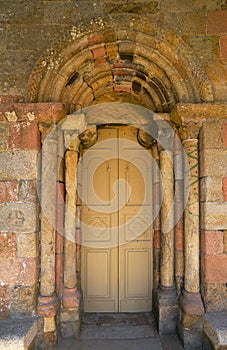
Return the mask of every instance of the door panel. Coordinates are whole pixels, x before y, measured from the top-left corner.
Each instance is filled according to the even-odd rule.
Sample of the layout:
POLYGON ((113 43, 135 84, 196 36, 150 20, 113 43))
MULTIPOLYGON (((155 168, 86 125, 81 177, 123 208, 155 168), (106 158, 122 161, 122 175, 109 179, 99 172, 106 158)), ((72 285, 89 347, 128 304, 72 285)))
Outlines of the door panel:
POLYGON ((98 130, 98 141, 92 149, 87 151, 83 160, 83 180, 84 194, 82 204, 82 287, 84 295, 84 312, 123 312, 150 311, 152 304, 152 225, 151 220, 152 214, 151 185, 152 181, 150 153, 137 144, 137 129, 130 127, 122 127, 120 128, 104 128, 98 130))

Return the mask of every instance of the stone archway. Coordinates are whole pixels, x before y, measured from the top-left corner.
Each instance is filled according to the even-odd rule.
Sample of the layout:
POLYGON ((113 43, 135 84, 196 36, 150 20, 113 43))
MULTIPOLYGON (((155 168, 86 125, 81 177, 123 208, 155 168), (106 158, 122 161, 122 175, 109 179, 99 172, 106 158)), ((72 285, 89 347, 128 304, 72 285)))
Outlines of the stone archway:
POLYGON ((76 335, 78 331, 80 322, 81 301, 80 272, 80 225, 79 221, 80 213, 80 205, 77 200, 75 181, 81 142, 87 144, 95 142, 97 125, 104 124, 126 124, 133 125, 141 129, 139 138, 146 146, 152 148, 153 156, 159 165, 162 176, 162 182, 159 173, 154 174, 153 186, 155 215, 154 224, 154 306, 160 334, 175 333, 178 320, 178 310, 177 294, 181 296, 181 289, 185 288, 184 296, 182 300, 182 309, 186 314, 191 312, 191 304, 193 304, 193 313, 200 316, 203 312, 199 291, 199 229, 198 186, 194 183, 198 170, 198 139, 189 139, 184 141, 185 151, 194 163, 189 165, 193 170, 193 189, 189 196, 186 207, 184 224, 182 214, 187 201, 182 196, 182 186, 184 182, 185 172, 183 168, 183 150, 171 124, 170 116, 166 114, 156 114, 142 107, 130 104, 114 103, 108 103, 88 107, 69 116, 58 125, 58 131, 50 134, 44 141, 42 163, 42 191, 44 195, 41 203, 42 207, 50 201, 50 193, 53 199, 52 206, 48 210, 53 216, 54 200, 57 189, 54 184, 53 179, 57 166, 57 157, 64 158, 65 174, 58 183, 61 187, 65 178, 65 201, 67 210, 61 211, 64 207, 64 199, 57 203, 57 215, 56 222, 61 221, 62 232, 57 225, 58 232, 55 245, 53 222, 47 225, 46 212, 41 218, 41 285, 38 309, 40 317, 44 317, 44 321, 54 317, 57 311, 56 291, 60 302, 60 322, 62 334, 76 335), (185 241, 185 253, 175 259, 176 249, 176 239, 178 247, 185 241), (163 189, 162 205, 160 211, 160 200, 161 182, 163 189), (46 170, 51 161, 52 165, 49 175, 46 170), (48 198, 45 194, 45 187, 49 187, 48 198), (55 264, 55 250, 58 256, 55 264), (194 238, 191 242, 191 234, 194 238), (157 143, 153 144, 154 139, 157 143))
POLYGON ((137 15, 121 14, 110 16, 93 22, 86 26, 73 27, 51 48, 46 51, 40 58, 31 74, 28 86, 28 96, 31 101, 56 101, 64 103, 68 114, 92 104, 107 102, 122 101, 142 105, 156 112, 170 112, 177 102, 189 103, 208 102, 213 101, 213 96, 211 84, 200 61, 183 39, 170 30, 165 29, 155 24, 149 19, 137 15))

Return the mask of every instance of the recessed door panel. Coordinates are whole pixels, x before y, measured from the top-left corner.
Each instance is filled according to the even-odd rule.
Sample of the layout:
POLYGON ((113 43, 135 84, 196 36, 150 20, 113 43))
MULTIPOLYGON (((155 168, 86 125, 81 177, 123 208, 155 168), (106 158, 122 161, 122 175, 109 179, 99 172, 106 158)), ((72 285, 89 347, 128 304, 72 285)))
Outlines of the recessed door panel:
POLYGON ((151 156, 149 151, 143 149, 137 142, 137 129, 131 127, 99 128, 97 143, 84 153, 85 157, 82 168, 82 185, 84 189, 82 203, 82 286, 84 299, 84 312, 133 312, 150 311, 152 304, 152 216, 152 190, 151 156))

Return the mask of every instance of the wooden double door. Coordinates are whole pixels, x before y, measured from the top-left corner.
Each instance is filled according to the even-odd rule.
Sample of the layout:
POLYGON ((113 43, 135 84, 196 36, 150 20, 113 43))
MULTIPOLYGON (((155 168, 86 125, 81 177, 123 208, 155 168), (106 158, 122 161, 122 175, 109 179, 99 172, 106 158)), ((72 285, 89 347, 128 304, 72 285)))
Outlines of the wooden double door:
POLYGON ((81 267, 81 279, 83 295, 83 307, 85 312, 139 312, 150 311, 152 307, 152 231, 152 164, 150 151, 139 145, 137 139, 137 128, 126 126, 116 127, 99 127, 97 143, 83 152, 81 177, 82 193, 82 244, 81 267))

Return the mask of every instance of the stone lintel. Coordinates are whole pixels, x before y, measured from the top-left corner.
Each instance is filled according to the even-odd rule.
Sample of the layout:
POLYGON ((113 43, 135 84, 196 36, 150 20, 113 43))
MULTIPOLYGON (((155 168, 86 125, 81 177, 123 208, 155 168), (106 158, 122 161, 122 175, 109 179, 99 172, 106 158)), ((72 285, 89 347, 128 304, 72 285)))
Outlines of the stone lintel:
POLYGON ((158 327, 158 331, 160 335, 176 334, 177 329, 178 315, 177 295, 175 287, 167 288, 159 287, 154 294, 154 311, 158 327))
POLYGON ((64 307, 67 308, 74 308, 78 309, 80 305, 81 295, 81 294, 77 287, 73 287, 75 288, 64 288, 62 298, 62 302, 64 307))
POLYGON ((38 316, 41 317, 49 318, 50 317, 54 317, 57 313, 58 308, 59 304, 59 301, 56 295, 54 294, 51 296, 47 296, 39 295, 38 300, 38 316))

